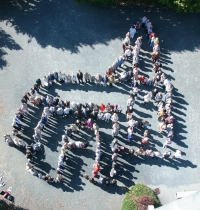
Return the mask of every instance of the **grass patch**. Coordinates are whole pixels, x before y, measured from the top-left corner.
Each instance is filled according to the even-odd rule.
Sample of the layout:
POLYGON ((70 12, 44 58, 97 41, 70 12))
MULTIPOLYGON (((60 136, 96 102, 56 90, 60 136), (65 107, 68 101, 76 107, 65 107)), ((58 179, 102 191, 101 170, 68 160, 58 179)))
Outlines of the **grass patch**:
POLYGON ((150 189, 150 188, 143 184, 137 184, 135 185, 130 187, 128 192, 125 194, 124 199, 123 201, 121 210, 138 210, 139 204, 138 200, 140 197, 141 196, 145 195, 151 197, 154 203, 154 207, 156 208, 161 206, 160 202, 157 197, 153 190, 150 189))

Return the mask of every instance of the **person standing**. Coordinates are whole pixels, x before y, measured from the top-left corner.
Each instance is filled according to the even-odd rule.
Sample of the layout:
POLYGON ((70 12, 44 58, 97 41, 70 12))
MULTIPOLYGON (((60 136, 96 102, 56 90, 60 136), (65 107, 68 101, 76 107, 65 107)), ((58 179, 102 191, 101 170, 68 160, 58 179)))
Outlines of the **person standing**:
POLYGON ((80 85, 80 83, 83 84, 83 73, 79 70, 78 69, 77 78, 80 85))
POLYGON ((109 84, 110 85, 108 86, 113 87, 113 83, 115 83, 115 79, 113 75, 112 75, 108 78, 109 84))
POLYGON ((130 28, 130 31, 129 29, 131 39, 133 39, 135 34, 136 34, 136 29, 134 25, 130 28))
POLYGON ((148 105, 149 101, 151 100, 151 96, 149 92, 148 94, 144 96, 144 104, 147 105, 148 105))
POLYGON ((172 142, 170 138, 167 138, 165 143, 163 144, 163 148, 165 148, 166 150, 167 146, 168 146, 172 144, 172 142))
POLYGON ((91 75, 88 73, 86 72, 84 73, 85 83, 90 83, 91 79, 91 75))
POLYGON ((175 158, 178 159, 182 157, 182 151, 178 150, 176 150, 176 151, 172 157, 173 160, 175 158))
POLYGON ((144 15, 142 19, 141 20, 143 30, 144 29, 147 19, 148 18, 144 15))

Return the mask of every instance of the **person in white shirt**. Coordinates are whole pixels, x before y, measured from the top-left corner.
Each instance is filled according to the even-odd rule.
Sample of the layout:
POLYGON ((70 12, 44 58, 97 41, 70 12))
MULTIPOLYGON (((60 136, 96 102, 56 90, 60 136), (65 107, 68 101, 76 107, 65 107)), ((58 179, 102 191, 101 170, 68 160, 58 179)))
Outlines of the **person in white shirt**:
POLYGON ((56 110, 54 106, 52 106, 49 108, 50 114, 55 115, 56 110))
POLYGON ((28 172, 34 176, 37 176, 38 172, 32 167, 33 168, 28 169, 28 172))
POLYGON ((170 79, 166 78, 163 83, 164 86, 166 86, 171 83, 170 79))
POLYGON ((132 26, 129 31, 130 32, 130 36, 133 40, 135 33, 136 35, 136 31, 135 26, 132 26))
POLYGON ((64 113, 64 111, 61 107, 57 109, 56 114, 60 116, 62 116, 64 113))
POLYGON ((77 142, 75 142, 76 149, 77 148, 83 148, 83 142, 79 141, 77 142))
POLYGON ((131 96, 127 101, 127 106, 132 106, 133 107, 135 103, 135 101, 131 96))
POLYGON ((97 115, 98 119, 101 120, 105 120, 103 112, 99 112, 97 115))
POLYGON ((108 121, 110 120, 111 116, 111 114, 107 112, 108 113, 105 113, 104 117, 105 115, 105 121, 109 122, 108 121))
POLYGON ((77 108, 77 104, 75 102, 71 102, 71 108, 74 110, 78 109, 77 108))
POLYGON ((110 172, 110 177, 114 177, 117 173, 115 169, 113 167, 110 172))
POLYGON ((119 120, 119 118, 117 114, 115 112, 111 117, 111 119, 113 123, 119 120))
POLYGON ((173 86, 170 82, 170 84, 167 84, 165 87, 165 91, 167 92, 171 92, 173 88, 173 86))
POLYGON ((127 61, 129 57, 130 58, 132 55, 131 49, 129 48, 128 47, 125 51, 124 55, 126 59, 127 61))
POLYGON ((130 45, 130 39, 127 35, 126 37, 123 41, 123 45, 124 44, 128 46, 130 45))
POLYGON ((75 75, 73 74, 72 73, 71 78, 72 84, 77 84, 77 79, 75 75))
POLYGON ((133 127, 129 126, 127 130, 128 134, 132 134, 133 132, 133 127))
POLYGON ((137 121, 135 121, 132 117, 128 122, 128 126, 133 127, 135 127, 137 125, 137 121))
POLYGON ((124 70, 121 74, 120 72, 120 79, 123 84, 125 80, 126 80, 127 76, 127 75, 125 71, 124 70))
POLYGON ((172 156, 173 159, 176 158, 178 159, 182 157, 182 152, 180 150, 176 150, 176 153, 175 151, 173 158, 172 156))
POLYGON ((48 117, 49 117, 51 113, 49 109, 49 107, 45 107, 43 111, 44 114, 48 117))
POLYGON ((135 99, 137 97, 137 93, 141 90, 136 87, 134 87, 133 86, 132 91, 135 99))
POLYGON ((122 106, 120 105, 119 104, 116 108, 116 112, 117 112, 121 113, 122 111, 122 106))
POLYGON ((71 108, 67 107, 64 109, 64 115, 66 115, 68 117, 70 114, 71 108))
POLYGON ((144 96, 144 104, 147 105, 148 105, 149 101, 151 100, 151 96, 149 92, 148 94, 144 96))
POLYGON ((154 151, 152 154, 152 160, 153 158, 158 159, 156 158, 161 157, 161 153, 158 151, 154 151))
POLYGON ((133 49, 133 52, 132 53, 134 56, 139 55, 140 47, 140 45, 135 45, 133 49))
POLYGON ((49 82, 48 77, 44 76, 43 79, 44 85, 45 87, 49 87, 49 82))

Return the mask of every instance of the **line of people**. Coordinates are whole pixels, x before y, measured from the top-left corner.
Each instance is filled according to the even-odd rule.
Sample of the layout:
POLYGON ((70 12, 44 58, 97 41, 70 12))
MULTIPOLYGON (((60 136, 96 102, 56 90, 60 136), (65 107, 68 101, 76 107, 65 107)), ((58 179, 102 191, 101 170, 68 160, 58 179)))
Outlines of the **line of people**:
MULTIPOLYGON (((166 77, 162 70, 162 65, 159 59, 160 53, 160 49, 159 40, 154 31, 153 33, 153 27, 150 21, 144 16, 142 19, 142 26, 145 30, 148 41, 153 49, 152 57, 153 63, 153 68, 156 74, 156 75, 152 80, 152 85, 157 86, 161 85, 165 89, 165 93, 159 92, 157 88, 155 88, 150 92, 147 93, 144 97, 144 104, 147 106, 150 100, 154 100, 155 104, 158 108, 158 112, 159 128, 158 132, 161 133, 164 131, 167 131, 167 137, 166 141, 163 146, 165 148, 172 144, 172 139, 174 135, 173 128, 173 124, 174 118, 171 113, 172 109, 172 92, 173 86, 170 79, 166 77)), ((141 143, 141 147, 135 152, 137 156, 141 155, 145 155, 147 157, 151 156, 152 158, 157 157, 163 156, 161 157, 166 158, 171 155, 171 151, 167 151, 162 154, 158 151, 153 151, 150 149, 146 149, 146 152, 143 148, 144 145, 148 144, 149 141, 148 136, 148 130, 145 130, 142 139, 141 143)), ((127 102, 128 107, 127 110, 127 119, 131 120, 132 114, 129 112, 132 112, 134 103, 135 103, 135 98, 140 90, 137 88, 138 84, 137 79, 132 85, 132 93, 127 102)), ((128 141, 133 140, 133 135, 131 126, 128 129, 128 141)), ((172 158, 180 158, 182 152, 177 149, 172 158)), ((141 83, 141 79, 139 78, 141 84, 145 84, 143 82, 141 83)), ((144 124, 148 125, 148 121, 147 123, 144 124)))

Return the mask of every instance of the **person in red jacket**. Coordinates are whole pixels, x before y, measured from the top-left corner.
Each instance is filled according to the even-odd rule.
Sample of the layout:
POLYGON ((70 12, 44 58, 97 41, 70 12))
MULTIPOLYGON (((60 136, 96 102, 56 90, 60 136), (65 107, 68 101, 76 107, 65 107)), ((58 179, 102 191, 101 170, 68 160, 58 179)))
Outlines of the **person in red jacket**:
POLYGON ((93 166, 93 170, 94 172, 98 172, 100 169, 100 164, 99 163, 95 163, 93 166))
POLYGON ((100 111, 102 111, 102 113, 105 109, 105 105, 103 104, 102 103, 99 107, 100 111))

